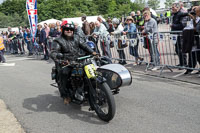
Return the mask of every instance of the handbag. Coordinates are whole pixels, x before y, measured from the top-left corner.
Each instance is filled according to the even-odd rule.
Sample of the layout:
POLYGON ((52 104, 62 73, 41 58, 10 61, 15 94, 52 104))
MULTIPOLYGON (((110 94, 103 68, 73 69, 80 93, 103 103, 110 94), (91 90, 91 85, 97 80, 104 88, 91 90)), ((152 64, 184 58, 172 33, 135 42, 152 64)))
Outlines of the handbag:
POLYGON ((113 48, 114 46, 114 42, 112 41, 110 41, 110 48, 113 48))
POLYGON ((128 41, 126 40, 126 36, 122 36, 122 38, 120 39, 118 39, 118 47, 119 49, 124 48, 126 48, 128 45, 128 41))
POLYGON ((150 49, 151 45, 151 41, 150 41, 149 37, 144 37, 144 43, 143 47, 146 49, 150 49))
POLYGON ((110 39, 110 48, 113 48, 114 46, 114 37, 111 36, 110 39))

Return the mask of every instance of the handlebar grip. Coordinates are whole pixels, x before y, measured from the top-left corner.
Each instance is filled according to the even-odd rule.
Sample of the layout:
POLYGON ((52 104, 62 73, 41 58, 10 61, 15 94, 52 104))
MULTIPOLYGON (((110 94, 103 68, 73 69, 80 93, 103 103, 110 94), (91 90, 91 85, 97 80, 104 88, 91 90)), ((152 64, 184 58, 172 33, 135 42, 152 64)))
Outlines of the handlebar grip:
POLYGON ((81 60, 86 59, 94 56, 92 55, 87 55, 89 56, 85 56, 77 58, 77 60, 81 60))

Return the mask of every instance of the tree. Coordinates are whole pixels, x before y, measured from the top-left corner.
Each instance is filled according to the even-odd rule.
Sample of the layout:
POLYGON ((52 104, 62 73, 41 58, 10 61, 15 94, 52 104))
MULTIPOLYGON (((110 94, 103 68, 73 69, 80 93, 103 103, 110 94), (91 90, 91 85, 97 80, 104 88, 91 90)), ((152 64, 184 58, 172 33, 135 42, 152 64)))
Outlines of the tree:
POLYGON ((145 5, 145 0, 135 0, 134 3, 131 4, 131 9, 135 9, 133 10, 135 11, 139 10, 144 9, 145 5))
POLYGON ((6 14, 4 14, 0 12, 0 19, 1 17, 0 22, 0 26, 1 28, 5 28, 9 26, 7 26, 9 19, 10 21, 10 17, 5 15, 6 14))
POLYGON ((109 9, 108 7, 108 13, 111 13, 115 11, 117 7, 116 1, 115 0, 111 0, 109 3, 109 7, 108 5, 109 9))
MULTIPOLYGON (((145 0, 135 0, 135 2, 134 3, 129 0, 75 0, 37 0, 38 14, 38 22, 40 22, 52 18, 60 20, 63 18, 75 17, 79 17, 85 14, 88 16, 98 15, 102 15, 105 17, 117 17, 121 18, 123 14, 124 15, 130 14, 129 13, 133 10, 139 10, 143 9, 145 4, 145 0)), ((26 26, 29 24, 28 19, 26 8, 26 4, 25 0, 7 0, 0 4, 0 27, 17 26, 26 26)))
POLYGON ((27 26, 27 23, 24 23, 28 21, 25 21, 21 18, 23 17, 20 17, 18 13, 14 13, 14 14, 10 16, 6 16, 6 15, 0 12, 0 19, 1 17, 0 22, 0 27, 3 28, 7 28, 9 26, 14 27, 23 26, 27 26))
POLYGON ((163 4, 165 4, 165 8, 170 8, 171 6, 175 1, 176 0, 165 0, 167 1, 163 4))
POLYGON ((115 0, 118 5, 127 4, 131 4, 131 1, 129 0, 115 0))
POLYGON ((105 1, 100 0, 96 0, 92 2, 94 2, 94 4, 98 5, 97 10, 98 14, 102 15, 107 14, 108 14, 108 12, 110 0, 103 0, 105 1))
POLYGON ((6 15, 11 15, 15 13, 17 13, 21 16, 23 12, 26 8, 26 2, 22 0, 7 0, 3 2, 0 6, 0 11, 6 15))
POLYGON ((148 6, 153 9, 157 9, 161 6, 159 6, 160 2, 159 0, 148 0, 148 6))

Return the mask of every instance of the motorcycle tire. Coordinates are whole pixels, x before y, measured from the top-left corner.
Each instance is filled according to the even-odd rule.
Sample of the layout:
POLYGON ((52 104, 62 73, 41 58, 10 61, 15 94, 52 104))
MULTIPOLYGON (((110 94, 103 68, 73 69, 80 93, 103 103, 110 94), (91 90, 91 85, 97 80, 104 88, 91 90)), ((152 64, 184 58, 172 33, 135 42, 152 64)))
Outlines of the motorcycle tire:
POLYGON ((113 119, 116 111, 116 107, 114 99, 114 97, 111 92, 110 88, 107 83, 103 83, 101 84, 97 84, 97 88, 96 87, 95 92, 96 94, 89 93, 89 99, 90 105, 93 110, 95 110, 96 113, 100 119, 106 122, 108 122, 113 119), (108 107, 108 109, 106 113, 102 110, 101 106, 102 104, 106 104, 107 103, 108 107), (98 94, 96 93, 99 93, 99 96, 98 94), (96 89, 98 88, 98 90, 96 89), (101 95, 100 93, 101 91, 101 95), (96 96, 98 95, 98 97, 96 96), (106 100, 106 103, 105 102, 106 100))

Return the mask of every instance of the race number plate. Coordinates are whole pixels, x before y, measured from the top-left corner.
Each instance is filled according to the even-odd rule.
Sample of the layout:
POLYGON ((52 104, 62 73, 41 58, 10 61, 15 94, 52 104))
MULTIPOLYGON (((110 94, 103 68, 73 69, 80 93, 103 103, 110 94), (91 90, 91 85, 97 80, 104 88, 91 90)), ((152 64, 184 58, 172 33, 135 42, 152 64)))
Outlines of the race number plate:
POLYGON ((86 74, 89 79, 92 78, 96 77, 95 73, 96 71, 96 69, 94 65, 92 64, 88 64, 90 65, 85 66, 84 69, 86 73, 86 74))

